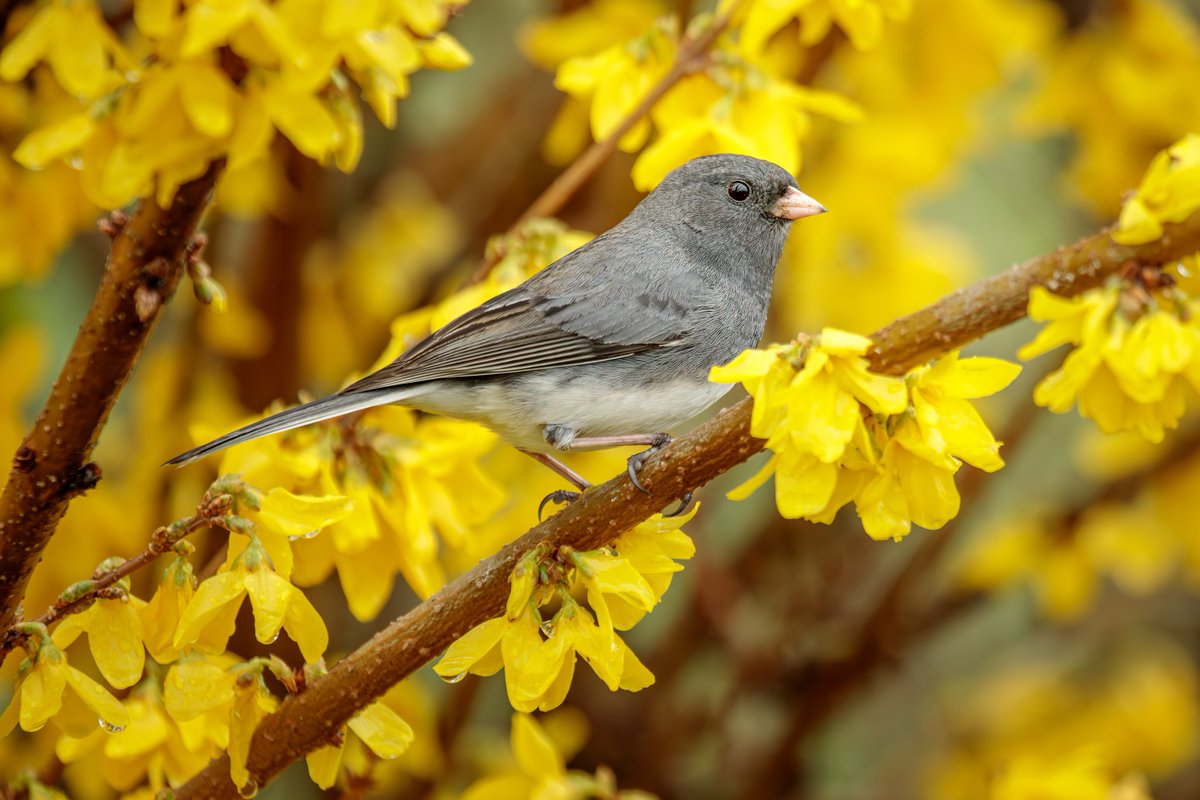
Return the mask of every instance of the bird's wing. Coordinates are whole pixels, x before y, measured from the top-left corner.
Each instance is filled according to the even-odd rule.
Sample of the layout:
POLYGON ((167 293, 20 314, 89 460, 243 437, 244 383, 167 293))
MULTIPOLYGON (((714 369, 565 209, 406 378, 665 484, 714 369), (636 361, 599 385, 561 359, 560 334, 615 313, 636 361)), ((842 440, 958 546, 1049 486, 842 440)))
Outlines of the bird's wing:
POLYGON ((581 280, 577 272, 568 291, 560 291, 553 274, 541 281, 533 280, 500 295, 448 323, 382 369, 341 390, 346 393, 406 385, 431 380, 502 375, 602 361, 687 342, 689 330, 688 311, 683 305, 648 287, 630 286, 628 281, 617 276, 592 272, 581 280))

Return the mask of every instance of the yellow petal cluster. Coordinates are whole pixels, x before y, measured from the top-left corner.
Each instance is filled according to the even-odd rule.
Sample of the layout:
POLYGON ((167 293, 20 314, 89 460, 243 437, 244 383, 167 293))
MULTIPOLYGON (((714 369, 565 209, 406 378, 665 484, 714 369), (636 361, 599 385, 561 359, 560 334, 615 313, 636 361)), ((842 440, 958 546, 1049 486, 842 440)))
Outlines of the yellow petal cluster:
POLYGON ((1125 201, 1117 226, 1111 235, 1115 241, 1125 244, 1137 244, 1152 241, 1162 237, 1164 222, 1182 222, 1200 208, 1200 135, 1189 134, 1154 158, 1135 193, 1125 201))
POLYGON ((1030 291, 1029 317, 1046 324, 1035 339, 1018 352, 1026 360, 1065 344, 1075 345, 1061 366, 1041 381, 1034 391, 1035 402, 1057 413, 1064 413, 1077 403, 1081 415, 1095 421, 1103 432, 1136 431, 1152 442, 1162 441, 1165 430, 1176 427, 1185 409, 1185 387, 1200 388, 1200 329, 1196 323, 1195 303, 1173 288, 1150 291, 1139 285, 1126 285, 1115 281, 1071 298, 1061 298, 1039 286, 1030 291))
POLYGON ((877 539, 902 538, 914 523, 929 529, 938 529, 957 514, 959 498, 953 477, 963 461, 990 472, 1003 466, 995 439, 969 400, 996 393, 1015 378, 1019 367, 990 357, 961 359, 953 352, 928 367, 919 367, 903 378, 872 373, 864 356, 871 344, 867 338, 828 328, 813 340, 744 352, 729 364, 710 371, 711 381, 742 383, 754 399, 751 434, 765 441, 772 455, 759 473, 729 495, 740 500, 775 474, 776 502, 782 516, 829 523, 841 507, 853 501, 867 533, 877 539))
POLYGON ((647 191, 656 186, 669 171, 695 157, 720 151, 750 155, 772 161, 795 175, 802 168, 801 141, 809 130, 814 113, 845 123, 860 120, 862 113, 856 104, 836 93, 801 86, 777 70, 770 62, 747 58, 731 39, 723 38, 717 44, 708 69, 685 78, 669 90, 650 113, 658 136, 637 158, 631 175, 638 190, 647 191))
POLYGON ((308 663, 320 660, 328 644, 328 634, 324 621, 302 592, 272 568, 266 550, 257 538, 252 538, 247 546, 234 559, 232 565, 200 584, 181 617, 171 645, 175 648, 193 646, 202 652, 217 653, 224 651, 229 637, 233 632, 237 614, 244 598, 249 597, 254 613, 256 638, 263 643, 274 642, 282 628, 295 641, 308 663))
POLYGON ((119 207, 139 196, 153 194, 164 207, 181 184, 200 175, 212 160, 225 156, 234 171, 266 160, 274 133, 283 134, 303 155, 348 171, 355 167, 362 150, 362 119, 350 86, 352 82, 386 127, 395 125, 395 102, 408 93, 408 76, 420 68, 455 69, 469 65, 471 56, 443 29, 452 5, 441 0, 413 3, 394 0, 348 5, 330 0, 269 3, 264 0, 193 0, 182 5, 152 0, 135 2, 134 22, 138 36, 133 42, 121 42, 104 21, 93 0, 56 0, 42 4, 26 21, 0 56, 0 80, 18 81, 44 62, 65 91, 78 100, 73 111, 64 111, 25 138, 14 154, 15 161, 36 170, 61 160, 78 164, 88 199, 103 207, 119 207))
POLYGON ((684 518, 654 517, 618 538, 611 547, 586 552, 570 551, 551 554, 539 547, 526 555, 514 570, 505 616, 483 622, 452 644, 434 668, 445 680, 458 681, 468 673, 485 676, 504 669, 509 702, 516 711, 550 710, 562 704, 571 685, 577 655, 582 658, 611 690, 637 691, 653 683, 654 678, 615 631, 629 629, 657 604, 668 587, 672 574, 682 568, 676 560, 691 558, 695 548, 681 527, 694 513, 684 518), (556 602, 559 608, 546 620, 542 608, 556 602))
POLYGON ((21 729, 30 732, 39 730, 52 720, 59 729, 70 736, 83 737, 97 731, 97 725, 112 731, 119 731, 129 723, 129 715, 123 705, 98 683, 83 672, 69 664, 65 653, 47 636, 31 646, 34 652, 21 665, 15 693, 0 719, 0 736, 6 735, 19 723, 21 729))
MULTIPOLYGON (((834 23, 846 33, 854 47, 860 50, 874 49, 881 40, 885 21, 902 22, 910 16, 913 0, 781 0, 774 2, 756 2, 744 4, 743 43, 751 52, 761 50, 770 38, 794 20, 800 22, 800 43, 807 48, 827 37, 834 23)), ((726 0, 721 4, 726 7, 732 5, 731 0, 726 0)))
POLYGON ((569 740, 576 737, 564 736, 563 730, 570 731, 583 723, 560 711, 542 718, 545 725, 529 714, 517 713, 512 716, 510 740, 511 758, 492 773, 471 784, 461 796, 462 800, 508 800, 512 798, 578 798, 601 797, 617 800, 652 800, 651 794, 635 791, 618 791, 611 771, 601 767, 594 775, 565 768, 574 748, 569 740))

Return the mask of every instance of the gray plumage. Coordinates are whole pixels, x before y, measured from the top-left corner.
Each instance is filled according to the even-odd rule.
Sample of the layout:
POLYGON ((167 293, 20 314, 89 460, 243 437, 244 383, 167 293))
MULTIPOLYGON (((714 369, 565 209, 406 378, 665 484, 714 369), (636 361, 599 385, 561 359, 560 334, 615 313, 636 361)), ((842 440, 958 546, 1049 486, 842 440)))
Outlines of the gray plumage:
POLYGON ((729 154, 697 158, 675 170, 619 224, 517 286, 453 320, 383 368, 333 394, 261 420, 180 455, 166 463, 179 465, 247 440, 390 402, 483 423, 520 448, 538 451, 568 448, 577 437, 666 431, 704 410, 731 387, 708 382, 708 369, 757 344, 763 332, 773 277, 791 221, 825 210, 798 191, 793 177, 774 163, 729 154))

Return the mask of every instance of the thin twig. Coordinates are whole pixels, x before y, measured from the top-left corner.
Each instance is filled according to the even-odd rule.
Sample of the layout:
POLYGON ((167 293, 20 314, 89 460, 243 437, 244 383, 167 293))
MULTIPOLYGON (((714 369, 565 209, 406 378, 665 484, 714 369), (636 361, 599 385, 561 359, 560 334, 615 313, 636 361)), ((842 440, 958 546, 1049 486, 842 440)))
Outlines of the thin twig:
MULTIPOLYGON (((698 36, 683 41, 670 69, 657 83, 652 86, 642 100, 628 113, 608 136, 592 144, 569 165, 532 203, 509 229, 509 236, 531 219, 555 215, 568 201, 616 151, 619 141, 650 112, 654 105, 680 80, 702 68, 707 60, 709 51, 728 26, 740 3, 736 4, 698 36)), ((499 246, 480 264, 466 284, 473 285, 483 280, 505 254, 499 246)))
MULTIPOLYGON (((86 610, 106 589, 150 564, 160 556, 172 550, 176 544, 197 530, 211 526, 229 529, 223 520, 233 507, 234 496, 223 491, 210 489, 199 504, 195 514, 155 530, 143 551, 108 570, 99 571, 77 592, 64 594, 39 617, 32 621, 47 627, 66 616, 86 610)), ((25 635, 14 624, 0 638, 0 661, 25 635)), ((220 479, 213 487, 219 486, 224 479, 220 479)))
MULTIPOLYGON (((582 551, 606 544, 675 500, 764 449, 764 442, 749 435, 751 401, 746 398, 647 460, 640 477, 651 493, 640 493, 624 475, 599 485, 420 604, 340 661, 302 694, 288 697, 276 712, 264 719, 254 736, 247 764, 252 781, 261 788, 285 767, 327 740, 329 734, 396 683, 413 673, 472 627, 502 612, 508 591, 509 576, 520 557, 543 542, 553 549, 566 544, 582 551)), ((1031 260, 941 300, 880 330, 873 337, 875 367, 899 374, 936 354, 955 349, 1023 315, 1030 286, 1041 283, 1069 296, 1097 284, 1130 260, 1163 263, 1200 251, 1200 213, 1171 228, 1162 241, 1136 246, 1116 245, 1105 231, 1048 255, 1031 260)), ((176 798, 239 797, 230 779, 228 754, 224 754, 178 789, 176 798)))

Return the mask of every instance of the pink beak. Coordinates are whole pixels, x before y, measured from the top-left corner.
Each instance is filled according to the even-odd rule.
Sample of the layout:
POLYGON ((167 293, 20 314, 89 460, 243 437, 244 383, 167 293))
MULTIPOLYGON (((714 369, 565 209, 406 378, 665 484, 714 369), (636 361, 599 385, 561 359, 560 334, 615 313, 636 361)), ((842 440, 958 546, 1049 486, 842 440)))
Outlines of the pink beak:
POLYGON ((803 218, 824 213, 828 210, 821 204, 794 187, 789 187, 774 205, 771 212, 774 216, 789 220, 797 220, 803 218))

